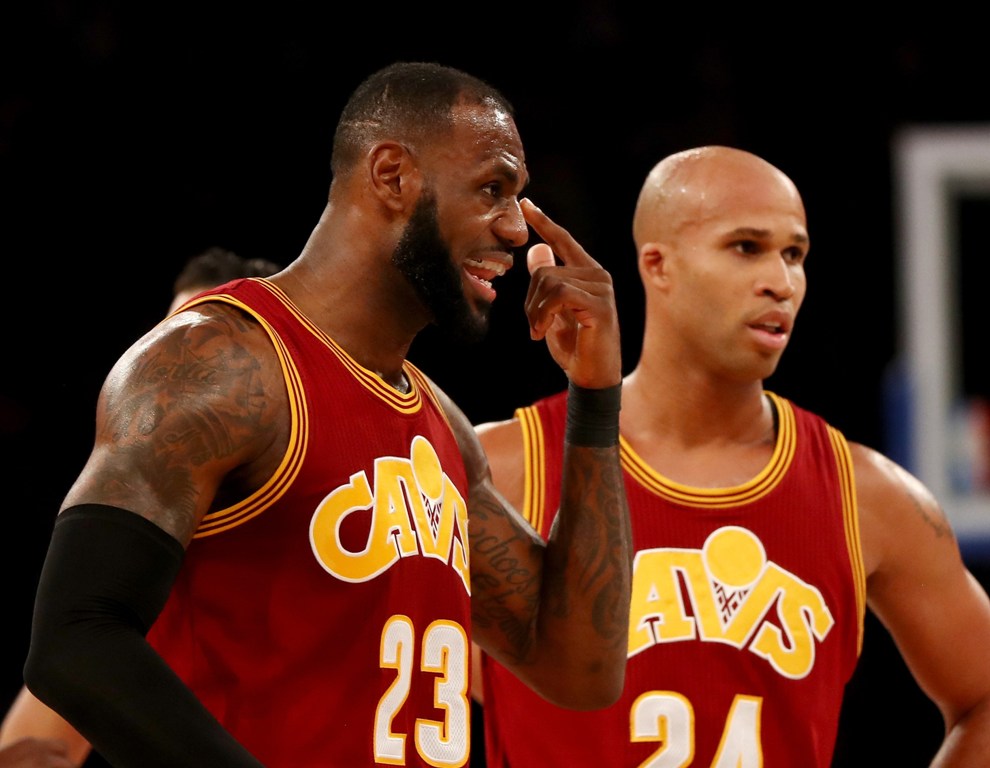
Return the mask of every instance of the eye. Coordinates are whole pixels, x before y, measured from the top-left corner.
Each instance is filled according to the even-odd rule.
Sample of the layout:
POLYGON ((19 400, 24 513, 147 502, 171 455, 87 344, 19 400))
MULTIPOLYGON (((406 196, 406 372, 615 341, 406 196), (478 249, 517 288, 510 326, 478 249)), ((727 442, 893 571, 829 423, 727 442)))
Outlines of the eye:
POLYGON ((756 240, 740 240, 732 243, 732 248, 744 255, 752 255, 760 253, 760 247, 756 240))
POLYGON ((499 182, 490 182, 482 187, 483 192, 484 192, 492 197, 497 198, 501 196, 502 190, 502 184, 499 182))
POLYGON ((795 246, 784 249, 783 254, 784 259, 790 263, 794 263, 799 264, 803 263, 806 257, 807 253, 802 247, 795 246))

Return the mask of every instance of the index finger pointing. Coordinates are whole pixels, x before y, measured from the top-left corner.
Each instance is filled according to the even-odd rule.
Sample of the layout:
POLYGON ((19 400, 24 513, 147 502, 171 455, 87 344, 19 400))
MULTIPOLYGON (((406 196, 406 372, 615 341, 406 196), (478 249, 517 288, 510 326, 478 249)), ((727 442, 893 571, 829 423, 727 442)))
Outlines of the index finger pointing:
MULTIPOLYGON (((520 206, 527 223, 539 234, 553 254, 567 265, 576 266, 597 266, 597 262, 587 253, 566 229, 556 223, 527 198, 520 200, 520 206)), ((542 262, 538 266, 549 265, 550 261, 542 262)), ((541 258, 549 258, 542 253, 538 253, 541 258)), ((537 248, 539 243, 530 250, 537 248)))

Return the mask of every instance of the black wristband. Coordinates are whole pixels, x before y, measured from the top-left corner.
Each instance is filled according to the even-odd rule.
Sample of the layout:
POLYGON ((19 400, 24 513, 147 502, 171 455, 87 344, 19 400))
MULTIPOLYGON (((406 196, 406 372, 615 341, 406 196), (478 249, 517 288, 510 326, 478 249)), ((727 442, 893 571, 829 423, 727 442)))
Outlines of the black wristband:
POLYGON ((619 430, 619 417, 622 383, 602 389, 589 389, 570 383, 568 389, 565 441, 571 445, 590 447, 611 447, 618 444, 619 430))

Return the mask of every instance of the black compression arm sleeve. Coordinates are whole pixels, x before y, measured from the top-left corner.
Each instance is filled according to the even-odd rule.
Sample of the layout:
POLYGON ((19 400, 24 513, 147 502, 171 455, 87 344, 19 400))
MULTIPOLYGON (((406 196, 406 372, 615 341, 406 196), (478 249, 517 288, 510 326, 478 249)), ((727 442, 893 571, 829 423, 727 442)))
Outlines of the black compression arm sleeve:
POLYGON ((171 768, 185 766, 262 768, 260 763, 227 733, 145 640, 145 635, 161 611, 183 561, 183 547, 159 527, 136 514, 111 506, 89 504, 68 508, 57 519, 39 583, 34 612, 30 648, 24 671, 25 684, 36 696, 72 723, 115 768, 171 768))

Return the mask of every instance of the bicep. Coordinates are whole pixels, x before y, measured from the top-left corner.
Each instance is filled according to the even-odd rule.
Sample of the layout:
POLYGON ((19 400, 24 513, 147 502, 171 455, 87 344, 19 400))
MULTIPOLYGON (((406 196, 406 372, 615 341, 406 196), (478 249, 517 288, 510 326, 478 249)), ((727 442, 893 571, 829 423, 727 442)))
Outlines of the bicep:
POLYGON ((857 485, 867 573, 867 603, 888 630, 920 687, 937 704, 949 722, 990 692, 990 666, 986 661, 986 650, 990 645, 990 604, 986 593, 964 564, 952 528, 931 492, 904 469, 877 454, 860 454, 856 465, 857 485))
POLYGON ((979 701, 990 697, 990 672, 986 652, 990 644, 990 608, 985 591, 963 565, 929 581, 916 579, 900 580, 904 591, 898 591, 895 581, 882 591, 870 590, 869 605, 890 633, 904 660, 921 689, 934 701, 948 722, 952 723, 979 701))

